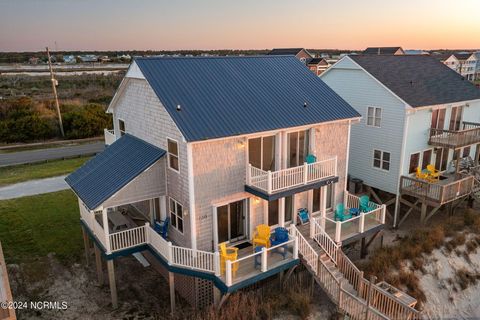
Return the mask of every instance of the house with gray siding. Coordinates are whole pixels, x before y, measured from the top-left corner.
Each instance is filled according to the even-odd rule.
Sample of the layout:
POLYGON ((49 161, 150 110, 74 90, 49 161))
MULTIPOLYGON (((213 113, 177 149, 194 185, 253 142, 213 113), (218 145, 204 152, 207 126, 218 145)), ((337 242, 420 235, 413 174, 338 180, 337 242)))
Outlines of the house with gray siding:
POLYGON ((382 202, 395 206, 394 225, 398 225, 412 212, 419 212, 422 221, 426 221, 442 206, 458 202, 476 195, 477 187, 476 168, 480 155, 480 90, 460 75, 433 57, 418 55, 359 55, 345 57, 321 75, 321 79, 350 104, 362 115, 361 121, 352 126, 349 160, 349 176, 362 179, 370 193, 378 195, 378 189, 387 193, 382 202), (432 165, 442 174, 435 179, 419 179, 428 176, 427 165, 432 165), (399 215, 401 203, 410 207, 407 214, 400 219, 399 215))
MULTIPOLYGON (((214 302, 220 304, 232 293, 264 279, 292 270, 300 263, 299 255, 308 260, 310 270, 317 276, 320 258, 335 259, 342 245, 380 231, 384 224, 386 207, 370 202, 368 211, 359 212, 359 198, 346 192, 351 125, 360 121, 360 114, 293 56, 262 56, 258 57, 185 57, 139 58, 134 60, 119 87, 107 111, 113 115, 113 130, 105 130, 106 149, 65 179, 78 197, 81 220, 88 259, 90 242, 94 242, 98 275, 102 274, 102 259, 106 259, 113 305, 117 303, 113 261, 120 256, 134 254, 141 262, 153 258, 161 262, 163 273, 170 285, 173 311, 175 290, 194 306, 200 307, 214 302), (273 238, 276 232, 287 231, 289 236, 281 244, 256 247, 252 244, 258 225, 270 226, 273 238), (340 220, 335 217, 335 207, 340 203, 356 215, 340 220), (221 243, 239 254, 234 258, 226 257, 218 247, 221 243), (309 221, 300 221, 298 211, 308 212, 309 221), (313 249, 306 239, 311 239, 317 248, 313 249)), ((336 268, 336 260, 327 268, 336 268)), ((362 306, 369 307, 360 297, 362 306)))

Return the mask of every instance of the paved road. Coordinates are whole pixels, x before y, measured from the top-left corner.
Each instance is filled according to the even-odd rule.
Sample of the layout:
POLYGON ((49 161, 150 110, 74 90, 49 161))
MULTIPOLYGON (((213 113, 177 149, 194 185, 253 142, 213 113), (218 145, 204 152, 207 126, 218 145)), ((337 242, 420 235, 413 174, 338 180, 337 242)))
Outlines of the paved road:
POLYGON ((14 184, 2 187, 0 187, 0 200, 4 200, 46 193, 54 192, 70 188, 64 180, 66 175, 55 177, 28 181, 14 184))
POLYGON ((47 160, 51 160, 72 157, 83 155, 89 155, 98 153, 104 150, 105 146, 103 141, 98 142, 69 146, 25 151, 0 154, 0 167, 4 166, 22 164, 39 162, 47 160))

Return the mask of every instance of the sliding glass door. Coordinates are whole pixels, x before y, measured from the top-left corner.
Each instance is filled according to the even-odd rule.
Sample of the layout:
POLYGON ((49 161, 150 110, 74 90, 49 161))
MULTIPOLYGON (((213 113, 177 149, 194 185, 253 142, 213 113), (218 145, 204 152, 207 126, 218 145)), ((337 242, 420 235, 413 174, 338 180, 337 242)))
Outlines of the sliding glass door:
POLYGON ((240 201, 234 202, 217 208, 218 243, 227 242, 233 242, 245 239, 246 237, 246 210, 245 199, 240 201))
POLYGON ((287 160, 287 167, 289 168, 298 166, 302 165, 305 161, 306 156, 308 155, 309 143, 309 130, 302 131, 289 133, 288 132, 287 143, 287 153, 288 151, 287 160))
POLYGON ((260 169, 267 171, 269 170, 274 171, 275 169, 275 136, 265 136, 267 137, 262 137, 250 139, 248 141, 249 163, 253 166, 260 169))

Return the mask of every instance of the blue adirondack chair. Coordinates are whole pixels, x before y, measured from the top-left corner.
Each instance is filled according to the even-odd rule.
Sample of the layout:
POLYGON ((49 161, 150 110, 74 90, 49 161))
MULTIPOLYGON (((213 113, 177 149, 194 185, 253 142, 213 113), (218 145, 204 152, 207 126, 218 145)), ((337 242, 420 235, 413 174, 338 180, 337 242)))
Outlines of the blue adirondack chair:
POLYGON ((168 217, 164 220, 156 221, 155 223, 154 230, 158 233, 165 239, 167 238, 168 232, 168 227, 170 222, 170 218, 168 217))
POLYGON ((360 197, 359 202, 359 207, 360 211, 366 213, 371 211, 375 209, 375 208, 369 205, 370 202, 369 197, 368 195, 364 195, 360 197))
MULTIPOLYGON (((286 228, 281 227, 277 227, 274 231, 274 233, 270 238, 270 242, 272 247, 283 243, 288 242, 289 238, 288 231, 286 228)), ((284 259, 285 259, 287 252, 288 251, 284 248, 280 247, 274 249, 274 251, 282 255, 284 259)))
POLYGON ((353 217, 352 216, 349 212, 347 213, 345 209, 345 205, 342 203, 338 203, 340 204, 337 204, 334 217, 335 221, 344 221, 349 219, 353 217))
POLYGON ((309 217, 308 210, 305 208, 300 208, 298 211, 298 215, 300 222, 302 225, 308 222, 309 222, 309 217))

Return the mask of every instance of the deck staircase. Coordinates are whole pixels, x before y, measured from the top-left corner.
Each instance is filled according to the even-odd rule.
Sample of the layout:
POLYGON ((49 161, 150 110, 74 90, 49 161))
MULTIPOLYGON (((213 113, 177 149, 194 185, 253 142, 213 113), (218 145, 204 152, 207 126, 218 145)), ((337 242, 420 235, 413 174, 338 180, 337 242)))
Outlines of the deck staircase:
POLYGON ((409 306, 398 301, 374 284, 363 277, 363 272, 358 269, 341 250, 341 245, 337 244, 328 236, 314 218, 311 223, 291 228, 291 232, 298 236, 299 253, 302 262, 314 276, 316 282, 327 294, 332 301, 337 305, 338 311, 353 320, 378 319, 409 319, 413 320, 421 318, 420 312, 409 306))

